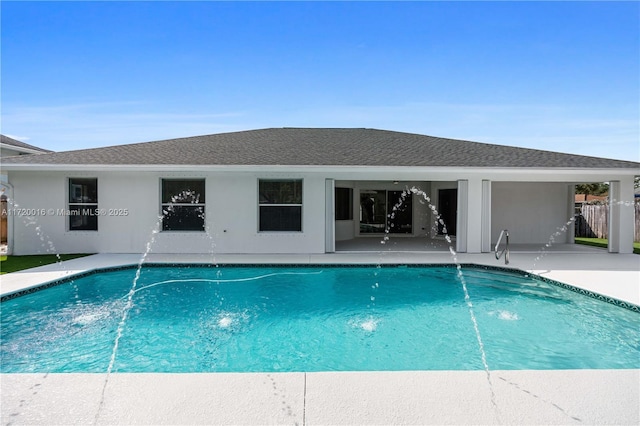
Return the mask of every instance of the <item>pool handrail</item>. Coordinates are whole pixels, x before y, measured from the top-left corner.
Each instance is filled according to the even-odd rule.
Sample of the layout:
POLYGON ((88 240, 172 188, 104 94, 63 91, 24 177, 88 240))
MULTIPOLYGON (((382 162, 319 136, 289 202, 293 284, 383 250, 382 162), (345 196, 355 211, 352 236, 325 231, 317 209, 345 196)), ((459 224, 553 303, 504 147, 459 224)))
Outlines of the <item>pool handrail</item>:
POLYGON ((507 229, 503 229, 501 232, 497 242, 494 249, 497 261, 504 253, 505 257, 505 265, 509 265, 509 256, 510 252, 509 247, 509 232, 507 229), (506 237, 505 242, 505 247, 502 251, 498 252, 498 248, 504 235, 506 237))

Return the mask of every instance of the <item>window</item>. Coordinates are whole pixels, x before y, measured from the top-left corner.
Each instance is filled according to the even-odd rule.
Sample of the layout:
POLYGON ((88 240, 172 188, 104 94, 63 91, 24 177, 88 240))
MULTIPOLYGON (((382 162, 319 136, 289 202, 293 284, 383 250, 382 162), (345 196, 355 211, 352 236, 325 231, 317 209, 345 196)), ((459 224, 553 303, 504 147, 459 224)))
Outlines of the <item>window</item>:
POLYGON ((90 230, 97 231, 98 227, 98 201, 97 178, 69 178, 68 212, 69 222, 69 231, 82 230, 90 230))
POLYGON ((162 201, 161 208, 163 216, 162 221, 162 231, 204 231, 205 225, 205 179, 194 179, 190 180, 182 179, 162 179, 162 201))
POLYGON ((353 188, 343 188, 335 187, 335 220, 353 220, 353 188))
POLYGON ((302 180, 259 180, 259 231, 302 231, 302 180))

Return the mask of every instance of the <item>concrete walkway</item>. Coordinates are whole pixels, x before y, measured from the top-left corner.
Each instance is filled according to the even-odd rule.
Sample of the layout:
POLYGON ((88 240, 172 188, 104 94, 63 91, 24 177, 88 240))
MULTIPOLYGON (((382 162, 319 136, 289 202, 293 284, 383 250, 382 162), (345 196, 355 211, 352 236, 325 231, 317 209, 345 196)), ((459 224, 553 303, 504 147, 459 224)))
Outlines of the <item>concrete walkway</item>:
MULTIPOLYGON (((378 424, 607 424, 628 425, 640 423, 640 370, 619 370, 490 371, 489 376, 483 371, 329 372, 307 373, 110 374, 0 374, 2 425, 37 424, 257 424, 378 424)), ((523 250, 511 253, 510 267, 521 269, 640 306, 640 255, 611 255, 601 250, 539 252, 523 250)), ((386 251, 304 255, 182 255, 150 254, 147 262, 206 263, 453 263, 450 253, 434 252, 386 251)), ((97 255, 0 276, 0 292, 5 295, 77 273, 96 268, 139 263, 140 255, 130 254, 97 255)), ((489 254, 458 254, 458 262, 498 266, 505 264, 489 254)))

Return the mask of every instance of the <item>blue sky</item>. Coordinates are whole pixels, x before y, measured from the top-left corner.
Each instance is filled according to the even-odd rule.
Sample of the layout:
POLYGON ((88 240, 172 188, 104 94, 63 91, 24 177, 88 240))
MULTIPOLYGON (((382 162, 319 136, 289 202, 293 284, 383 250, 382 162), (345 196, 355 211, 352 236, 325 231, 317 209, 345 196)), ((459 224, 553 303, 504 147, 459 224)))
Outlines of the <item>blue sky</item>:
POLYGON ((640 161, 640 4, 634 2, 23 2, 1 1, 1 132, 41 147, 59 151, 266 127, 367 127, 629 160, 640 161))

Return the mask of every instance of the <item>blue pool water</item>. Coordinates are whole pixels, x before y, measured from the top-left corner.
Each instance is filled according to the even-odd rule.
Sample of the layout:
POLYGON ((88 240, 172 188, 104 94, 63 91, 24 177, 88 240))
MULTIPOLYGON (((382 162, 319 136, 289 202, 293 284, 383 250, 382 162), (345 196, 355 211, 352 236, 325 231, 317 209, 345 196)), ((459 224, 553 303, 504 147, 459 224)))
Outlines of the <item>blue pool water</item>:
MULTIPOLYGON (((454 267, 144 267, 121 333, 112 372, 197 372, 411 370, 483 370, 479 346, 461 284, 454 267)), ((640 368, 640 314, 519 274, 466 267, 462 269, 490 369, 521 369, 640 368)), ((117 334, 136 272, 135 268, 94 274, 3 302, 1 306, 1 372, 107 372, 117 334)))

